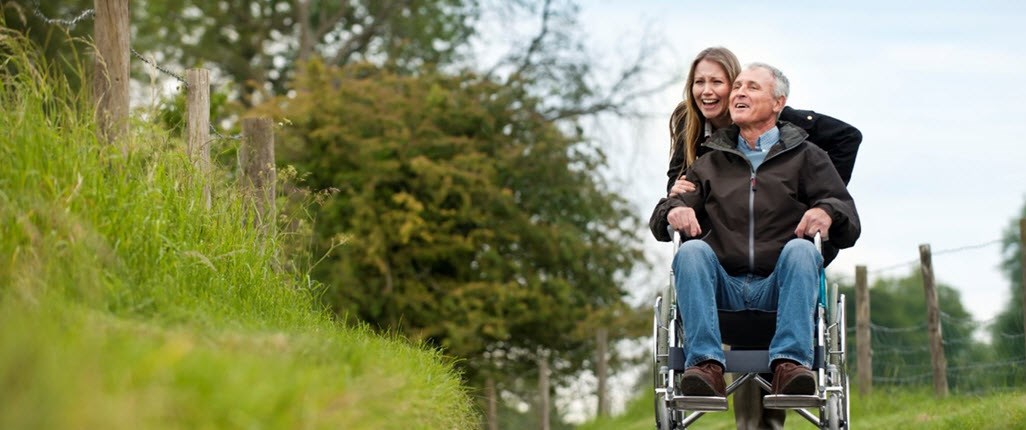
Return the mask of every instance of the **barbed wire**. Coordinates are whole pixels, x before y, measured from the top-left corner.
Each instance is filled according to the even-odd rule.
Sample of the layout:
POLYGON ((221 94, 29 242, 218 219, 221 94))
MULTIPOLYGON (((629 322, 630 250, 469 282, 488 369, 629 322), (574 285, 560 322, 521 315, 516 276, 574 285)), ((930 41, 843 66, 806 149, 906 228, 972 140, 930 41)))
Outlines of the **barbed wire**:
MULTIPOLYGON (((88 9, 78 14, 74 19, 49 18, 41 10, 38 0, 34 0, 30 3, 33 7, 33 14, 49 25, 58 25, 72 29, 81 21, 94 17, 95 13, 95 9, 88 9)), ((190 86, 185 78, 180 74, 174 72, 160 65, 154 60, 149 59, 130 46, 130 53, 143 62, 158 71, 177 80, 184 88, 189 89, 190 86)), ((219 132, 213 124, 210 124, 210 131, 216 138, 224 140, 241 140, 241 134, 229 135, 224 135, 219 132)))
POLYGON ((1014 392, 1017 393, 1022 390, 1020 386, 1016 385, 1009 385, 1007 386, 999 386, 995 387, 991 386, 984 388, 979 388, 967 391, 958 390, 958 387, 953 387, 952 391, 957 392, 961 395, 968 396, 977 396, 977 397, 985 395, 990 396, 996 394, 1005 394, 1014 392))
POLYGON ((947 371, 957 371, 981 369, 988 369, 996 367, 1002 367, 1023 364, 1026 360, 1026 359, 1018 359, 1014 360, 1011 360, 996 362, 973 364, 968 365, 950 366, 947 367, 947 371))
POLYGON ((223 135, 217 131, 213 124, 210 124, 210 129, 211 133, 215 135, 218 138, 224 140, 240 140, 243 136, 240 134, 229 135, 227 136, 223 135))
MULTIPOLYGON (((895 385, 901 385, 926 382, 933 379, 933 370, 915 372, 916 370, 932 368, 932 364, 923 364, 921 365, 902 365, 891 368, 887 373, 893 376, 873 376, 872 381, 876 383, 895 385), (900 376, 901 373, 911 373, 900 376)), ((973 381, 975 378, 974 374, 981 372, 990 373, 996 368, 1017 369, 1026 363, 1026 358, 1002 361, 948 366, 945 370, 951 380, 958 381, 973 381)), ((961 385, 970 385, 966 382, 951 382, 951 389, 956 389, 961 385)), ((1002 388, 1002 386, 992 386, 982 391, 989 392, 1002 388)))
POLYGON ((77 16, 71 19, 51 18, 42 13, 38 0, 32 0, 33 14, 48 24, 53 25, 58 25, 72 29, 80 22, 95 15, 95 11, 92 9, 88 9, 82 12, 77 16))
POLYGON ((900 377, 896 376, 892 377, 880 376, 873 376, 871 380, 875 383, 892 383, 890 384, 901 383, 911 381, 921 381, 926 380, 932 377, 932 372, 927 372, 908 376, 902 376, 900 377))
MULTIPOLYGON (((996 244, 1002 243, 1002 238, 981 243, 968 245, 932 252, 932 256, 938 256, 982 248, 996 244)), ((914 265, 920 263, 920 259, 916 259, 910 260, 870 271, 868 272, 875 275, 881 273, 905 267, 909 267, 914 265)))
POLYGON ((922 354, 929 351, 929 345, 924 345, 916 347, 906 347, 902 348, 896 347, 884 347, 879 345, 875 345, 871 348, 874 356, 881 355, 891 355, 900 356, 916 354, 922 354))
POLYGON ((894 328, 870 323, 870 327, 874 332, 893 333, 900 333, 918 331, 927 328, 927 324, 925 323, 919 324, 915 326, 904 327, 894 328))
POLYGON ((165 74, 174 78, 180 82, 184 87, 188 89, 189 85, 187 81, 179 74, 173 72, 159 65, 154 61, 148 59, 138 52, 133 48, 130 48, 130 52, 136 57, 145 63, 149 65, 155 69, 165 74))

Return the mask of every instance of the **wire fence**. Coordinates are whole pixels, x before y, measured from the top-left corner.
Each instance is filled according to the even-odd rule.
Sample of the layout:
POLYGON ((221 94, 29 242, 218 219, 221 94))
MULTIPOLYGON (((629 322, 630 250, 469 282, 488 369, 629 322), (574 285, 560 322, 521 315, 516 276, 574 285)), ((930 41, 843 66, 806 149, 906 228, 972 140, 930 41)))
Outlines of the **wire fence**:
MULTIPOLYGON (((1006 321, 999 316, 979 321, 970 317, 957 316, 941 311, 940 317, 943 339, 942 343, 947 363, 945 370, 949 388, 954 392, 967 395, 976 395, 1021 390, 1026 380, 1026 359, 1024 355, 1024 334, 1021 320, 1006 321), (1015 328, 1007 332, 1009 323, 1015 328)), ((870 322, 873 385, 927 387, 932 386, 934 375, 928 334, 928 326, 925 322, 903 326, 889 326, 875 322, 870 322)), ((849 342, 848 350, 853 354, 848 362, 855 366, 855 341, 856 327, 850 320, 847 330, 849 342)), ((978 246, 956 248, 948 252, 957 252, 978 248, 978 246)), ((984 246, 996 243, 992 240, 984 246)))
MULTIPOLYGON (((63 27, 70 31, 81 22, 95 17, 95 9, 88 9, 75 14, 74 18, 69 19, 49 17, 41 11, 38 0, 33 0, 31 4, 33 8, 32 14, 49 25, 55 25, 63 27)), ((155 59, 148 58, 137 51, 134 47, 130 47, 129 50, 131 55, 144 63, 153 69, 179 82, 184 89, 189 90, 189 82, 179 73, 174 72, 167 68, 157 63, 155 59)), ((226 135, 219 132, 213 124, 210 124, 210 131, 217 139, 224 140, 239 140, 243 137, 239 133, 226 135)))

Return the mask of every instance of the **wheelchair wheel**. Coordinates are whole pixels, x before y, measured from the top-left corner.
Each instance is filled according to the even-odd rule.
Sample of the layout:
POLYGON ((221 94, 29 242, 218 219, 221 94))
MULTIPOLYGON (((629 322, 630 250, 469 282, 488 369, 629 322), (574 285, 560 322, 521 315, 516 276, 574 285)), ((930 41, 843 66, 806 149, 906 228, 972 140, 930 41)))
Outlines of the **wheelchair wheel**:
POLYGON ((831 290, 830 300, 834 307, 833 312, 828 313, 833 317, 830 324, 828 348, 836 353, 830 355, 828 362, 829 371, 828 375, 829 385, 835 387, 839 386, 842 390, 829 393, 825 407, 823 427, 833 430, 849 430, 850 383, 848 375, 845 355, 846 351, 845 296, 836 292, 836 283, 831 290))
POLYGON ((659 296, 656 301, 653 320, 653 343, 652 348, 653 358, 653 375, 655 422, 657 430, 672 430, 676 428, 673 411, 669 409, 665 400, 666 390, 672 390, 667 382, 668 374, 664 371, 668 368, 669 330, 668 323, 671 313, 669 302, 664 296, 659 296))
POLYGON ((849 391, 848 377, 845 375, 842 383, 843 389, 842 393, 837 393, 829 395, 826 406, 826 428, 830 430, 849 430, 849 391))
POLYGON ((831 430, 839 430, 841 421, 840 416, 840 396, 834 395, 830 395, 827 402, 827 428, 831 430))

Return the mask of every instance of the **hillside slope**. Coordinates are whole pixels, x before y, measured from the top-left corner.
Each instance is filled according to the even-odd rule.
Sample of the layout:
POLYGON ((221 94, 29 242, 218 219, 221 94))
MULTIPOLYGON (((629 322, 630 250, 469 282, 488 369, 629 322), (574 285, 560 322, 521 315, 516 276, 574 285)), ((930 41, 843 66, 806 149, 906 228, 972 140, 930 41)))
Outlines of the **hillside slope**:
POLYGON ((118 147, 97 144, 89 102, 70 91, 62 78, 48 74, 46 64, 20 36, 0 27, 0 287, 0 380, 4 389, 0 406, 0 428, 99 428, 110 429, 215 428, 476 429, 477 414, 450 361, 436 351, 341 324, 318 304, 316 284, 302 274, 282 269, 279 238, 260 236, 254 229, 245 202, 231 183, 214 183, 214 207, 206 211, 201 203, 203 180, 184 156, 180 140, 135 123, 126 158, 118 147))

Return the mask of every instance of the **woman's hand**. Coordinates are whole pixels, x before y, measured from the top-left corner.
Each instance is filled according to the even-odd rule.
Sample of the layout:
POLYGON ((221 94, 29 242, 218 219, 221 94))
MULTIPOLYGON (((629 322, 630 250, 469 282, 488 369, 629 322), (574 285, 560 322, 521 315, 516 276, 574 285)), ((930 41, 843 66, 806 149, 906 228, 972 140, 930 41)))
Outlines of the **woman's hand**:
POLYGON ((686 176, 682 175, 679 179, 676 180, 670 191, 668 196, 671 197, 686 193, 695 191, 697 188, 694 183, 686 180, 686 176))

